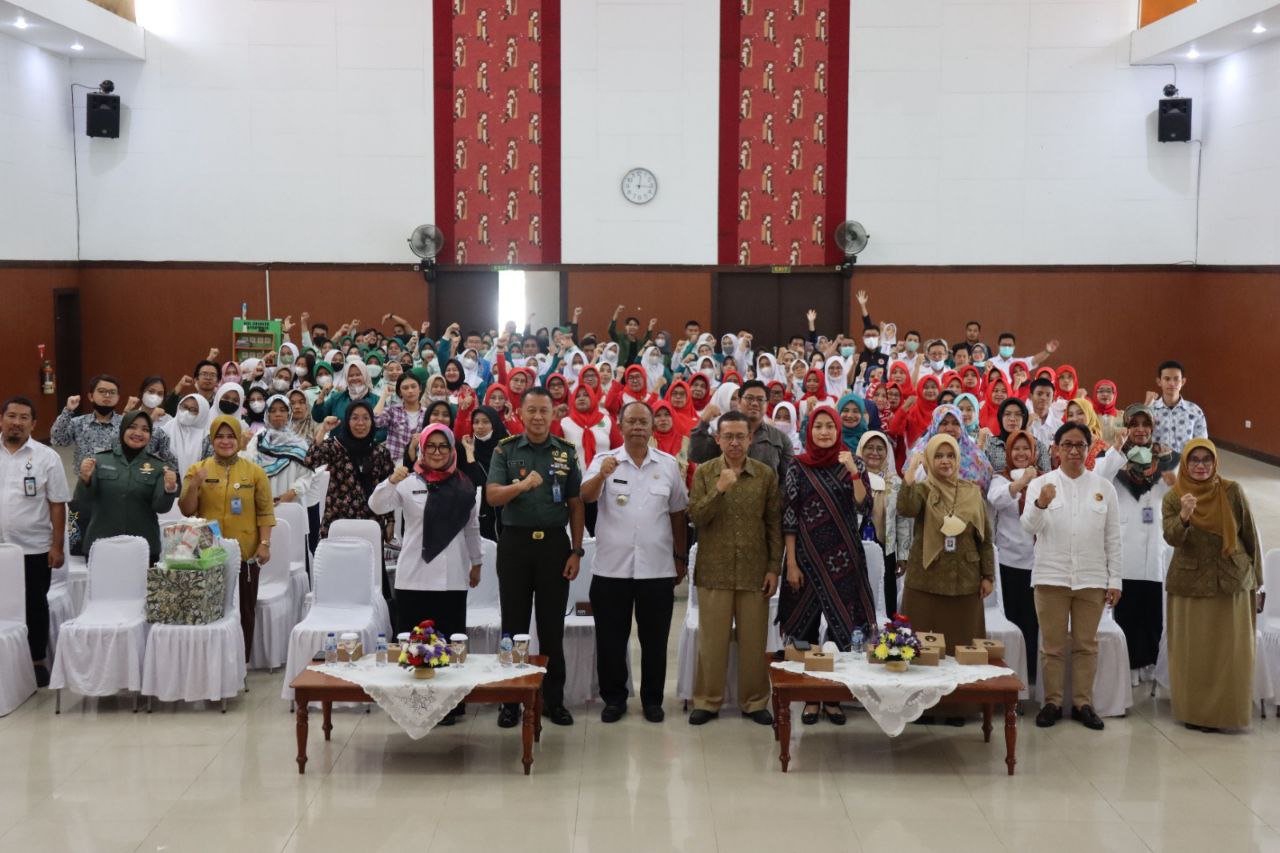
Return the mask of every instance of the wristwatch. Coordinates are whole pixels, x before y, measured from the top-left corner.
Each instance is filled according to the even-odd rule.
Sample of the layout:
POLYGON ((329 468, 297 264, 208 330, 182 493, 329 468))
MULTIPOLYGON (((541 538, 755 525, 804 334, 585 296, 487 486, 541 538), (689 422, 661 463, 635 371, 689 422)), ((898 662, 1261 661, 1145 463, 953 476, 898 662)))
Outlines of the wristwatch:
POLYGON ((581 557, 585 556, 585 549, 580 547, 571 549, 571 554, 575 556, 581 557))

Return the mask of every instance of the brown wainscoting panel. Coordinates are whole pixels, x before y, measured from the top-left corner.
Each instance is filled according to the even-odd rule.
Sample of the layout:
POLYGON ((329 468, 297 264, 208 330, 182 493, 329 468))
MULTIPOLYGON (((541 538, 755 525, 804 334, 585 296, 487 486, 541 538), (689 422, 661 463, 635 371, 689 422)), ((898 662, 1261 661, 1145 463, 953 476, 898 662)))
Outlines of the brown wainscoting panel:
POLYGON ((58 355, 55 351, 54 308, 54 294, 56 290, 78 288, 78 271, 73 264, 61 265, 0 267, 0 296, 3 300, 4 336, 7 357, 0 360, 0 399, 15 395, 30 397, 37 405, 36 438, 46 440, 51 425, 67 396, 81 392, 57 387, 54 397, 42 396, 39 375, 40 362, 37 345, 44 344, 46 357, 56 366, 58 355))
MULTIPOLYGON (((1051 338, 1060 340, 1060 349, 1046 362, 1051 366, 1073 364, 1088 391, 1099 378, 1117 381, 1122 403, 1141 401, 1146 390, 1154 389, 1155 366, 1167 357, 1187 360, 1189 371, 1195 371, 1201 358, 1195 336, 1185 332, 1196 273, 1190 269, 1126 270, 981 269, 896 271, 883 268, 855 270, 852 289, 868 291, 870 315, 875 322, 896 321, 900 341, 911 327, 919 330, 924 338, 941 337, 953 342, 963 338, 965 321, 976 318, 983 326, 982 340, 993 348, 1001 331, 1015 332, 1019 355, 1035 355, 1051 338)), ((850 308, 849 328, 857 328, 859 308, 855 298, 850 308)), ((1200 370, 1211 371, 1215 366, 1206 363, 1200 370)))
POLYGON ((711 273, 707 271, 572 271, 568 272, 567 305, 570 318, 575 307, 583 307, 580 330, 583 334, 591 332, 602 338, 606 335, 609 321, 618 305, 626 303, 618 324, 629 315, 639 316, 643 327, 652 318, 658 319, 657 330, 667 330, 675 340, 683 337, 685 324, 689 319, 697 319, 708 331, 711 318, 711 273))
MULTIPOLYGON (((383 314, 394 313, 409 321, 415 330, 428 318, 429 286, 419 272, 403 269, 339 269, 279 268, 273 265, 271 269, 271 312, 276 319, 291 316, 294 323, 299 323, 303 310, 310 313, 310 322, 327 322, 332 334, 344 323, 359 319, 361 328, 377 327, 391 334, 394 321, 382 322, 383 314)), ((437 336, 445 331, 433 325, 429 332, 437 336)), ((295 343, 300 340, 300 328, 291 335, 295 343)), ((228 316, 226 338, 230 336, 230 320, 228 316)))

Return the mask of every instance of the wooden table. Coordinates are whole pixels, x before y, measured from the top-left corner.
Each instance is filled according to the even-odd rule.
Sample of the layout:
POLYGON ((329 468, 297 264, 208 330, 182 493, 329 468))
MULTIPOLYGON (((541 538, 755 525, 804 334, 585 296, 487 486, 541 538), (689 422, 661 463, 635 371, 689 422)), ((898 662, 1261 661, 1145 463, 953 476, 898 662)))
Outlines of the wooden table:
MULTIPOLYGON (((791 702, 824 703, 852 701, 853 697, 849 689, 841 683, 773 667, 775 660, 770 654, 768 669, 772 686, 775 737, 780 743, 780 761, 783 773, 787 772, 790 760, 791 718, 791 702)), ((941 698, 935 707, 965 703, 982 705, 983 713, 983 733, 985 742, 991 742, 993 704, 1003 705, 1006 754, 1005 760, 1009 775, 1014 775, 1016 762, 1017 716, 1018 694, 1024 687, 1017 675, 1007 675, 959 686, 955 691, 941 698)), ((1001 659, 989 661, 994 666, 1006 666, 1001 659)))
MULTIPOLYGON (((330 741, 332 728, 332 706, 334 702, 371 702, 375 701, 358 685, 308 668, 302 671, 289 685, 295 692, 296 714, 297 762, 300 775, 306 772, 309 702, 319 702, 322 706, 324 739, 330 741)), ((540 739, 541 729, 543 672, 535 672, 505 680, 477 686, 462 701, 469 703, 519 703, 523 705, 522 731, 524 775, 530 775, 533 759, 533 744, 540 739)), ((533 665, 546 667, 546 657, 531 654, 528 661, 533 665)))

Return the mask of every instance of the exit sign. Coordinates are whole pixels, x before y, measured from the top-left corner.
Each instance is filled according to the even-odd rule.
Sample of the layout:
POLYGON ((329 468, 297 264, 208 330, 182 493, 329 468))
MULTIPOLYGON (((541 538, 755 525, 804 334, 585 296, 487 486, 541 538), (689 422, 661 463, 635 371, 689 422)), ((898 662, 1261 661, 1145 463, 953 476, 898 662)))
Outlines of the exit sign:
POLYGON ((771 273, 776 274, 789 274, 791 271, 791 266, 775 265, 770 268, 771 273))

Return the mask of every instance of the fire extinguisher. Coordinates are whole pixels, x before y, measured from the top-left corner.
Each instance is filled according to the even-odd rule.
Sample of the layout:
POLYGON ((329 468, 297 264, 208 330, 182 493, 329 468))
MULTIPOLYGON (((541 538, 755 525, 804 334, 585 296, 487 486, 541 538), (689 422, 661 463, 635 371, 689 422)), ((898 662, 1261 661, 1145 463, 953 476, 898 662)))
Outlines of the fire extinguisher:
POLYGON ((41 343, 38 347, 40 363, 39 372, 39 378, 42 394, 51 396, 55 394, 56 388, 56 382, 53 368, 50 361, 45 356, 45 345, 41 343))

